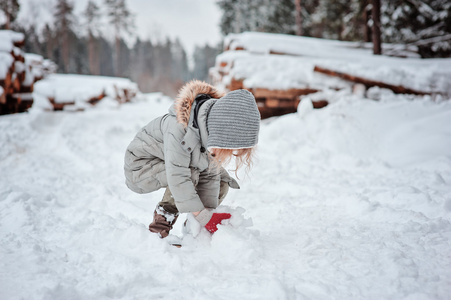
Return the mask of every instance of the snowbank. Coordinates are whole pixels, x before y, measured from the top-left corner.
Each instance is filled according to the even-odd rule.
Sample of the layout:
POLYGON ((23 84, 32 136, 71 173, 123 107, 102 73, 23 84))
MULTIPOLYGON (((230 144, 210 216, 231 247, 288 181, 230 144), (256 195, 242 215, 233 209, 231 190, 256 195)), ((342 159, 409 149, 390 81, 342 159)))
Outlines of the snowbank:
MULTIPOLYGON (((230 191, 222 208, 235 216, 212 236, 200 231, 196 239, 187 234, 184 246, 178 250, 147 231, 155 207, 164 191, 143 195, 134 194, 124 185, 123 158, 125 149, 138 130, 152 119, 165 113, 173 101, 157 94, 149 95, 146 101, 125 104, 114 109, 103 107, 74 114, 33 111, 29 114, 0 116, 0 255, 0 299, 350 299, 447 299, 451 293, 451 258, 448 253, 451 237, 451 102, 432 102, 428 97, 411 100, 402 95, 382 94, 377 102, 343 93, 338 96, 336 102, 320 110, 308 109, 309 102, 303 100, 298 113, 263 121, 255 166, 249 177, 240 174, 241 189, 230 191)), ((182 214, 173 233, 181 235, 184 220, 182 214)))

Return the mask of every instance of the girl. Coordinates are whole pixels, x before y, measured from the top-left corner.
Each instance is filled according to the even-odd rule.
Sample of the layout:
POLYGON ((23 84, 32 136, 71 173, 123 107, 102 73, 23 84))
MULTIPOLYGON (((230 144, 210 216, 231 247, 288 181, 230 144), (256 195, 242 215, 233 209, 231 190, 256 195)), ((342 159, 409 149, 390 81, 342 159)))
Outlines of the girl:
POLYGON ((214 209, 222 202, 228 191, 228 187, 239 188, 237 183, 222 166, 226 164, 235 156, 236 170, 244 165, 251 166, 253 153, 258 140, 260 124, 260 116, 254 96, 246 90, 236 90, 225 95, 212 86, 204 82, 195 80, 188 83, 181 89, 174 103, 167 114, 152 121, 139 131, 126 150, 125 159, 125 173, 127 186, 133 191, 139 193, 149 193, 162 188, 166 188, 162 201, 158 204, 154 214, 154 220, 149 226, 150 231, 158 234, 162 239, 168 235, 180 213, 193 213, 196 219, 212 233, 217 230, 216 225, 232 215, 223 213, 215 213, 214 209))

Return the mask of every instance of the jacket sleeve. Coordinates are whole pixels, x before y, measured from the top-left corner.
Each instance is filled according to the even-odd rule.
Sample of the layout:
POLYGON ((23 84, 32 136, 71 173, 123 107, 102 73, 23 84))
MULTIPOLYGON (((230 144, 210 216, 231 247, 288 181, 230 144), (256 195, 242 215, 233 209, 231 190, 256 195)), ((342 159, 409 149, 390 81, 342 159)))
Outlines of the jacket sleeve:
POLYGON ((205 207, 210 208, 216 208, 219 204, 220 181, 221 177, 219 171, 214 168, 210 169, 212 170, 207 170, 201 173, 199 177, 199 182, 196 188, 197 192, 205 207))
POLYGON ((176 128, 165 133, 164 138, 164 147, 165 163, 168 185, 171 192, 174 197, 175 203, 179 212, 183 213, 190 212, 195 212, 204 209, 204 207, 197 193, 191 178, 191 170, 189 166, 191 158, 190 152, 183 148, 183 142, 184 130, 182 125, 177 123, 176 128))

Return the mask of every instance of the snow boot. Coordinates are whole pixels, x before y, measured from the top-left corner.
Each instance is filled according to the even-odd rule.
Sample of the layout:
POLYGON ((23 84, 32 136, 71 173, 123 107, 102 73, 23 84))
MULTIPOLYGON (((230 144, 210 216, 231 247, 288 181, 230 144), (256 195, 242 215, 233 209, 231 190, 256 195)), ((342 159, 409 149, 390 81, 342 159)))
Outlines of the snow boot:
POLYGON ((158 205, 155 210, 154 214, 154 218, 153 222, 149 225, 149 230, 152 232, 159 234, 160 238, 164 238, 168 236, 170 231, 175 223, 179 215, 178 213, 174 214, 167 211, 161 206, 158 205))

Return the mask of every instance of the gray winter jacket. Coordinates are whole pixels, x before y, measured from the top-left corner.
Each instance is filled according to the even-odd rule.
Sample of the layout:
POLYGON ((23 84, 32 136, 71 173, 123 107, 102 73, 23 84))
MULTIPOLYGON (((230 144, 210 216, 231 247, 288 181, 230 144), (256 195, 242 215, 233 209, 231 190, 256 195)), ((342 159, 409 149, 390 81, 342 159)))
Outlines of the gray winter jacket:
POLYGON ((207 118, 209 110, 216 100, 224 96, 216 88, 204 82, 194 80, 182 88, 173 106, 169 109, 169 113, 152 121, 144 127, 137 134, 126 150, 124 168, 127 186, 136 193, 149 193, 168 186, 174 197, 177 208, 181 213, 199 211, 205 208, 216 208, 218 204, 220 181, 228 182, 231 188, 240 188, 235 180, 223 169, 209 168, 210 163, 206 149, 208 136, 207 125, 207 118), (193 111, 196 104, 194 100, 198 94, 206 94, 212 97, 201 106, 198 112, 198 129, 193 126, 193 111))

